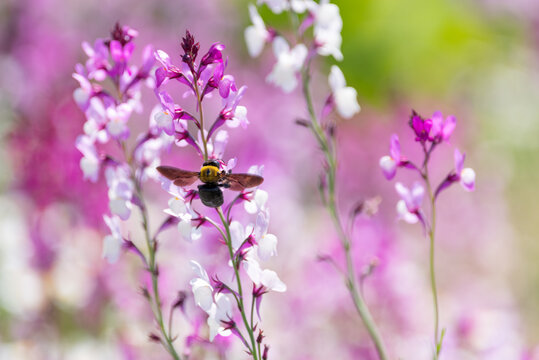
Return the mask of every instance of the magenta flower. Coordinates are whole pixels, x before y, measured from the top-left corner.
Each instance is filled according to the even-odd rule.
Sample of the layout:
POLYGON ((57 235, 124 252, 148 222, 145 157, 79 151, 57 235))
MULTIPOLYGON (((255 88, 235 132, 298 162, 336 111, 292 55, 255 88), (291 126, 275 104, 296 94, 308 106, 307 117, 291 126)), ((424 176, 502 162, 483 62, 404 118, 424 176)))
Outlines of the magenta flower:
POLYGON ((415 140, 424 143, 430 138, 430 133, 432 126, 432 119, 424 119, 417 113, 413 109, 409 122, 410 127, 414 130, 416 136, 415 140))
POLYGON ((431 131, 431 135, 429 139, 430 140, 436 143, 443 141, 448 141, 454 130, 456 126, 456 120, 454 116, 450 115, 444 120, 442 113, 440 111, 436 111, 433 115, 431 119, 432 126, 431 131))

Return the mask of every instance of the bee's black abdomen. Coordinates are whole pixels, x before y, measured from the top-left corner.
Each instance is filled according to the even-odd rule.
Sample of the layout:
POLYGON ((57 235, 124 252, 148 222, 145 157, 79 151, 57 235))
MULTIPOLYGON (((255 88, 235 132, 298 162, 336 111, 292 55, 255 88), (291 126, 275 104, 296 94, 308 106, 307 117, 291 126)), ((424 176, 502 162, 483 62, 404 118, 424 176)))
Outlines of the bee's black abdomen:
POLYGON ((203 204, 208 207, 216 208, 224 204, 224 200, 222 191, 217 184, 206 183, 208 184, 203 184, 198 186, 198 190, 200 199, 203 204))

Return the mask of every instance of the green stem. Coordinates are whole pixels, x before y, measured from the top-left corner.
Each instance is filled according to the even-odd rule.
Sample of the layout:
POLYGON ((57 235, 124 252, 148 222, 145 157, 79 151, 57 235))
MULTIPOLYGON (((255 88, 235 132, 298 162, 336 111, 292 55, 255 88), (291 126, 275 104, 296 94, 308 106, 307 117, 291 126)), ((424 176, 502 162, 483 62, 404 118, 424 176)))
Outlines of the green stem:
POLYGON ((238 265, 234 257, 234 252, 232 246, 230 228, 221 208, 221 207, 216 208, 222 223, 225 228, 226 236, 225 241, 229 251, 229 255, 234 269, 236 281, 237 281, 239 299, 238 300, 238 304, 244 325, 248 333, 251 342, 251 346, 249 349, 253 357, 253 360, 258 360, 258 358, 255 338, 254 336, 253 329, 250 325, 247 318, 245 310, 243 293, 241 281, 239 271, 238 265))
POLYGON ((153 240, 150 235, 149 229, 147 209, 144 202, 140 185, 136 179, 133 179, 136 187, 136 191, 141 203, 142 224, 144 229, 145 237, 149 255, 149 259, 148 263, 149 269, 152 279, 152 294, 150 294, 150 302, 154 316, 158 324, 162 337, 161 341, 165 348, 175 360, 181 360, 181 357, 177 353, 173 345, 170 335, 166 330, 163 319, 161 302, 159 294, 158 283, 158 276, 156 262, 156 253, 153 240))
POLYGON ((441 350, 441 345, 439 337, 439 311, 437 290, 435 272, 435 238, 436 216, 435 198, 433 194, 428 174, 428 170, 425 163, 424 167, 425 171, 424 175, 431 207, 431 215, 430 228, 428 232, 430 246, 429 253, 429 266, 431 289, 433 298, 435 322, 434 329, 435 353, 434 360, 438 359, 439 354, 441 350))
POLYGON ((194 84, 195 94, 197 98, 197 104, 199 112, 199 122, 201 134, 203 145, 204 155, 203 153, 204 158, 204 162, 208 161, 208 155, 207 142, 206 137, 204 133, 204 120, 203 115, 201 94, 200 93, 197 81, 196 82, 196 77, 194 77, 193 86, 194 84))
POLYGON ((330 214, 336 228, 344 250, 346 258, 346 284, 358 313, 368 332, 374 344, 380 360, 388 360, 387 353, 378 329, 364 299, 358 289, 354 266, 351 251, 351 242, 343 227, 337 208, 336 199, 335 183, 337 163, 335 149, 331 147, 327 137, 322 129, 315 113, 309 88, 310 79, 309 70, 309 63, 302 70, 302 77, 303 93, 307 106, 311 121, 311 129, 313 134, 317 140, 325 156, 328 165, 327 176, 328 182, 327 201, 326 206, 330 214))

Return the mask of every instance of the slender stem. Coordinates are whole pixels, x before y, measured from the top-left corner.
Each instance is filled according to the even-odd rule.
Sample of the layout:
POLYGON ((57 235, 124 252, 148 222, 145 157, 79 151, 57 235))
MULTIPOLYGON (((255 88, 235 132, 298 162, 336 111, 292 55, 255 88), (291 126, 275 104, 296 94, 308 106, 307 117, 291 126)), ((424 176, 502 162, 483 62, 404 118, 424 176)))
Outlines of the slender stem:
POLYGON ((158 273, 156 261, 156 253, 153 240, 150 235, 149 229, 147 208, 145 206, 141 187, 138 181, 134 179, 137 195, 139 197, 141 204, 142 224, 144 229, 145 237, 149 255, 149 259, 148 263, 149 269, 152 279, 152 292, 150 301, 151 303, 154 316, 158 324, 161 334, 164 339, 161 340, 165 348, 175 360, 180 360, 181 358, 177 353, 172 343, 172 340, 165 327, 162 312, 162 306, 159 293, 158 284, 158 273))
POLYGON ((428 230, 428 234, 430 246, 429 253, 429 266, 431 289, 433 298, 435 323, 434 328, 435 355, 433 359, 437 360, 441 349, 441 345, 439 337, 439 311, 437 290, 435 272, 435 238, 436 216, 435 198, 433 194, 428 173, 428 169, 425 162, 424 171, 424 176, 431 207, 431 216, 430 227, 428 230))
POLYGON ((204 122, 202 105, 202 101, 197 79, 194 73, 194 78, 193 85, 194 83, 195 94, 197 98, 197 105, 199 112, 199 122, 201 134, 203 145, 204 154, 203 154, 205 163, 208 159, 208 155, 207 142, 206 137, 204 133, 204 122))
POLYGON ((243 293, 241 281, 239 271, 238 264, 235 259, 233 250, 232 245, 230 229, 229 225, 220 206, 216 209, 220 217, 222 223, 225 228, 226 236, 225 241, 229 251, 229 255, 234 269, 236 281, 237 281, 239 299, 238 300, 240 313, 241 313, 243 322, 246 329, 249 335, 251 345, 249 349, 253 357, 253 360, 258 360, 258 357, 255 339, 254 335, 253 330, 248 321, 245 310, 243 293))
POLYGON ((387 352, 379 332, 372 316, 357 286, 357 281, 351 251, 351 243, 349 238, 345 231, 337 209, 335 190, 335 183, 337 163, 335 149, 331 145, 320 124, 315 113, 309 88, 310 79, 309 68, 309 64, 306 64, 302 70, 302 77, 303 93, 311 120, 311 129, 313 134, 317 140, 325 156, 328 165, 327 174, 328 185, 326 206, 330 214, 336 228, 344 250, 346 258, 346 284, 358 313, 366 328, 374 344, 379 357, 382 360, 388 359, 387 352))

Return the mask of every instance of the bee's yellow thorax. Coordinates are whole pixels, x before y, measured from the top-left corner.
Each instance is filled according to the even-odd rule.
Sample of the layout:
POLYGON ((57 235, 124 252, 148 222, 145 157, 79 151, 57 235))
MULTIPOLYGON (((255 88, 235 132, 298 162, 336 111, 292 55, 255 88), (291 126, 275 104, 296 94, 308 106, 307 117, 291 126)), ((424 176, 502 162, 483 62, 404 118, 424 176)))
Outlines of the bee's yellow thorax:
POLYGON ((205 183, 216 183, 219 181, 220 177, 220 173, 219 168, 216 167, 211 165, 206 165, 208 166, 203 166, 200 171, 200 175, 199 176, 201 181, 205 183))

